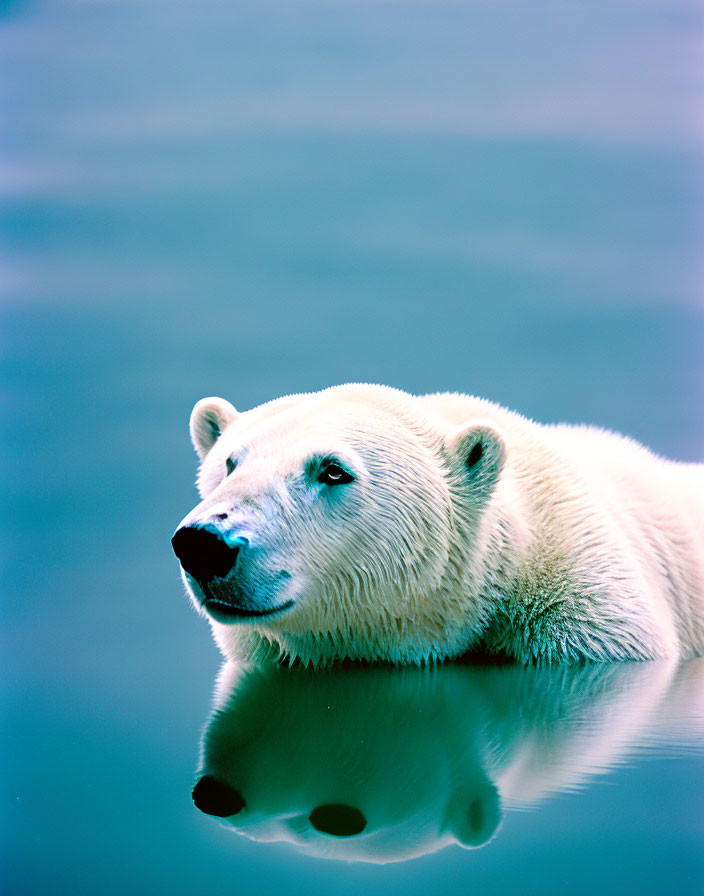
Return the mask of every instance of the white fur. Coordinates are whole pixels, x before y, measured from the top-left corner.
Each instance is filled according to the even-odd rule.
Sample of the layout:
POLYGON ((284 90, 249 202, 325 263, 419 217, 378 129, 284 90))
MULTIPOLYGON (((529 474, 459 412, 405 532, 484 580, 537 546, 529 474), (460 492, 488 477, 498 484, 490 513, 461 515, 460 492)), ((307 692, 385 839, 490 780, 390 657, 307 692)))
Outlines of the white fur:
POLYGON ((230 626, 211 621, 217 642, 228 657, 244 659, 268 650, 313 664, 346 658, 416 663, 454 657, 474 648, 506 653, 520 660, 617 660, 683 656, 704 653, 704 464, 678 464, 658 457, 634 441, 596 428, 540 425, 487 401, 458 394, 415 396, 378 385, 345 385, 314 393, 288 396, 240 414, 223 399, 205 399, 195 407, 190 429, 202 462, 198 482, 203 500, 183 523, 202 522, 227 513, 226 526, 246 534, 257 548, 257 564, 248 581, 275 604, 293 599, 293 607, 280 615, 230 626), (336 456, 356 476, 353 483, 332 487, 318 484, 305 472, 313 456, 336 456), (481 459, 470 469, 466 461, 479 442, 481 459), (282 569, 289 575, 283 588, 270 584, 282 569), (226 476, 226 458, 239 460, 234 474, 226 476))

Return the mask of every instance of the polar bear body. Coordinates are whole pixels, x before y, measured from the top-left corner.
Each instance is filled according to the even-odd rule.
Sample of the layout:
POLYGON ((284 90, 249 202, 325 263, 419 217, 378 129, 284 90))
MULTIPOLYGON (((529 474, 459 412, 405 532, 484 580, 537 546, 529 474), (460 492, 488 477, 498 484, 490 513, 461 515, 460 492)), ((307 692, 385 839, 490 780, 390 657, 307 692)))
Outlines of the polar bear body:
POLYGON ((452 658, 476 649, 528 660, 610 660, 684 656, 704 652, 704 465, 668 462, 627 438, 591 427, 543 426, 483 399, 456 394, 414 396, 381 386, 351 385, 277 399, 243 414, 221 399, 204 399, 194 407, 190 431, 202 462, 199 483, 203 501, 183 520, 182 527, 208 526, 229 543, 234 536, 245 546, 231 572, 203 587, 188 574, 183 575, 197 608, 233 606, 235 619, 211 619, 216 640, 227 657, 244 658, 270 647, 277 653, 309 664, 349 658, 409 663, 452 658))
POLYGON ((518 572, 499 607, 499 618, 486 637, 516 657, 573 655, 588 659, 638 659, 692 654, 704 651, 704 465, 675 463, 658 457, 634 440, 595 427, 562 425, 543 426, 490 404, 463 396, 438 395, 419 398, 452 424, 479 413, 497 424, 507 441, 507 461, 493 499, 501 506, 521 508, 513 524, 524 533, 523 551, 514 551, 514 567, 518 572))

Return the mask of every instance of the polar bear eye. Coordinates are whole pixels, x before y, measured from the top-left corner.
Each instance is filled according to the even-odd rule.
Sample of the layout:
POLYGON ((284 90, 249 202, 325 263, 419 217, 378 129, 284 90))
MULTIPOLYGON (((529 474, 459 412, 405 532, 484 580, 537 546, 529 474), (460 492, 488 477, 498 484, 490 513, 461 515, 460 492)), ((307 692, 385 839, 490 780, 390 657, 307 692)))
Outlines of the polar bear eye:
POLYGON ((228 457, 225 464, 226 468, 226 475, 229 476, 236 468, 238 463, 237 459, 235 459, 228 457))
POLYGON ((338 464, 333 462, 328 462, 321 471, 317 478, 318 482, 328 485, 337 485, 350 483, 354 480, 353 476, 338 464))

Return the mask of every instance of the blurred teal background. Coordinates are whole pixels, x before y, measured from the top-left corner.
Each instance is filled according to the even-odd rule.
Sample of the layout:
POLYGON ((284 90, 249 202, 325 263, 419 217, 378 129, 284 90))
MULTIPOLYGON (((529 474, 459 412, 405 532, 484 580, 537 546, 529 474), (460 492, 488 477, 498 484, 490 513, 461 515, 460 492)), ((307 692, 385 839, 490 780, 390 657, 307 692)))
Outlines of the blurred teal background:
POLYGON ((700 892, 704 881, 704 763, 699 759, 652 762, 613 787, 522 817, 495 843, 474 854, 451 849, 406 865, 374 869, 302 860, 292 851, 240 841, 194 810, 188 797, 219 658, 206 625, 189 611, 168 541, 175 526, 196 500, 187 418, 197 398, 218 393, 243 410, 277 395, 353 380, 379 382, 413 391, 458 390, 480 394, 543 421, 585 421, 624 431, 677 460, 704 458, 704 205, 704 10, 695 0, 658 0, 560 3, 543 0, 233 2, 41 1, 5 3, 0 17, 2 381, 3 745, 2 890, 9 893, 238 892, 426 892, 434 887, 551 893, 663 893, 676 877, 679 894, 700 892), (657 791, 662 815, 643 818, 644 799, 657 791))

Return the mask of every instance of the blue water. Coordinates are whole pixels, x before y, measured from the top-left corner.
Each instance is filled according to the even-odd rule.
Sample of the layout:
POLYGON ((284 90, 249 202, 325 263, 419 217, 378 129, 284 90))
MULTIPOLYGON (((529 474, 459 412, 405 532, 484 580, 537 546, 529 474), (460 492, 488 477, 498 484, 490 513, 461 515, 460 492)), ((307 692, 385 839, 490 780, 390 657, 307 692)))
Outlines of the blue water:
MULTIPOLYGON (((278 741, 250 724, 281 773, 259 813, 274 820, 293 808, 302 826, 322 794, 316 772, 331 779, 355 753, 358 788, 345 797, 402 843, 421 825, 425 855, 384 865, 315 858, 315 848, 252 841, 197 811, 190 799, 220 659, 204 623, 189 610, 169 544, 172 529, 194 503, 195 460, 187 438, 187 416, 198 397, 219 393, 243 409, 278 395, 353 380, 381 382, 418 392, 454 389, 480 394, 543 421, 586 421, 626 432, 674 459, 704 458, 702 11, 696 2, 593 3, 437 2, 58 2, 7 3, 0 17, 2 381, 3 736, 2 890, 11 894, 152 892, 423 893, 444 889, 551 894, 700 893, 704 888, 704 772, 701 668, 612 672, 603 680, 467 669, 393 675, 372 670, 362 686, 353 672, 332 684, 342 701, 336 727, 323 727, 316 755, 317 709, 331 679, 285 679, 302 708, 297 722, 270 696, 278 741), (497 828, 480 849, 437 844, 451 787, 462 776, 493 794, 481 829, 497 828), (354 708, 357 693, 375 687, 382 707, 402 700, 410 741, 398 742, 382 716, 361 748, 348 734, 375 719, 354 708), (437 705, 436 740, 410 716, 437 705), (464 744, 451 762, 440 749, 451 740, 464 744), (551 700, 538 704, 535 689, 544 683, 551 700), (521 801, 531 786, 542 799, 521 801)), ((260 768, 234 782, 253 806, 260 768)))

